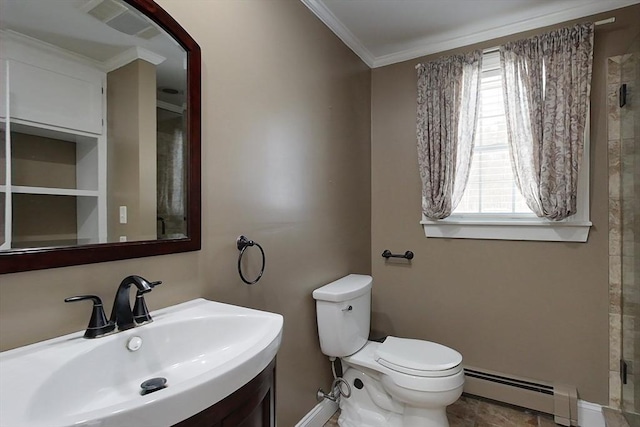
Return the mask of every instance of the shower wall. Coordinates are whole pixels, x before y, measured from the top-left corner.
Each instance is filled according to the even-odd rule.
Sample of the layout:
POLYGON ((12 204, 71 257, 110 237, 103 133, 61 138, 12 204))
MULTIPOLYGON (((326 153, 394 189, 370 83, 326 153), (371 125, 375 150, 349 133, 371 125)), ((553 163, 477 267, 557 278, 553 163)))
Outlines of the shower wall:
POLYGON ((640 55, 632 48, 629 54, 608 58, 609 130, 609 166, 610 170, 609 195, 610 222, 609 226, 610 240, 610 342, 611 346, 610 367, 610 405, 621 409, 633 427, 640 426, 640 375, 640 268, 640 145, 637 141, 640 137, 640 110, 638 106, 640 98, 637 93, 640 69, 640 55), (626 365, 627 376, 620 376, 621 363, 626 365))
POLYGON ((622 237, 622 349, 624 360, 631 364, 632 373, 622 387, 622 410, 633 427, 640 427, 640 365, 640 165, 640 97, 638 93, 640 86, 640 38, 636 38, 621 66, 621 85, 626 85, 620 117, 622 153, 621 179, 622 237))

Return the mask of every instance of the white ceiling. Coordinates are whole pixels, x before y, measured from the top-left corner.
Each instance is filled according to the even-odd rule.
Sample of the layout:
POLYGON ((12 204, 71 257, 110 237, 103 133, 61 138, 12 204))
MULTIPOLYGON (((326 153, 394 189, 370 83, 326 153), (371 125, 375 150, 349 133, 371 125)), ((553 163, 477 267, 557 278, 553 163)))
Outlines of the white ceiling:
POLYGON ((640 0, 300 0, 369 66, 373 68, 395 63, 434 53, 566 21, 639 3, 640 0))

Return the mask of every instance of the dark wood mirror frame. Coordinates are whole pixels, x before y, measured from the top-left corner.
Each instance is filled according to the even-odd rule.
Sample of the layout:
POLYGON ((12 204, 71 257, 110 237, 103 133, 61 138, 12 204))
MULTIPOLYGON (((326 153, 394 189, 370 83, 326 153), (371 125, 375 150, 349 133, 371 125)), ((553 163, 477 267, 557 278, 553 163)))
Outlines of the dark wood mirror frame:
POLYGON ((201 59, 200 48, 193 38, 164 10, 152 0, 124 0, 156 23, 175 39, 187 52, 187 110, 186 131, 188 144, 187 201, 187 237, 180 239, 110 243, 65 247, 53 247, 26 249, 17 249, 13 251, 0 252, 0 274, 58 267, 102 262, 175 253, 200 250, 201 246, 201 70, 201 59))

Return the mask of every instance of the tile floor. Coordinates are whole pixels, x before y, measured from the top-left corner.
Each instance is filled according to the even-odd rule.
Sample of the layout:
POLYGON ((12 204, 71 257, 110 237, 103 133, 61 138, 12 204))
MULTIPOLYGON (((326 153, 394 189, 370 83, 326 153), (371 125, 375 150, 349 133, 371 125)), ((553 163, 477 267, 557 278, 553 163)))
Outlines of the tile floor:
POLYGON ((620 411, 614 410, 610 408, 603 408, 603 413, 605 420, 605 425, 608 427, 628 427, 632 426, 635 427, 634 423, 629 423, 625 418, 620 411))
MULTIPOLYGON (((450 427, 555 427, 557 426, 553 421, 551 416, 534 413, 495 403, 466 396, 462 396, 457 402, 447 408, 450 427)), ((339 414, 335 414, 325 425, 325 427, 338 427, 337 419, 339 414)))

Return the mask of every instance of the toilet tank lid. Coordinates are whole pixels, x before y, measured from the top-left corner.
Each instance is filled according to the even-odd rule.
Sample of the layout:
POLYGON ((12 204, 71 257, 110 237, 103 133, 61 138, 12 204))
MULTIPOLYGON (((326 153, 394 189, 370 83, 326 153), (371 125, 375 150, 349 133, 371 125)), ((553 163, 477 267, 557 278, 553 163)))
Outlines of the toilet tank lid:
POLYGON ((321 287, 313 291, 313 298, 316 300, 335 302, 347 301, 360 296, 364 294, 370 290, 372 286, 372 277, 368 275, 351 274, 321 287))

